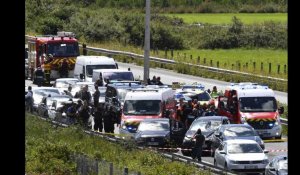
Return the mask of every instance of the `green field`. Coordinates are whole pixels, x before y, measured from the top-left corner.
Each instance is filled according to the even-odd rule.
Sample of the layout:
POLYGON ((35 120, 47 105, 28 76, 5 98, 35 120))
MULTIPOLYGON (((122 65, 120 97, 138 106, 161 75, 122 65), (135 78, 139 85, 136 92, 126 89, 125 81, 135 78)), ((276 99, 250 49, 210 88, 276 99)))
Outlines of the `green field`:
MULTIPOLYGON (((212 50, 208 49, 204 50, 194 49, 189 50, 173 51, 173 56, 176 61, 188 62, 197 64, 197 57, 200 56, 200 63, 198 64, 209 66, 212 59, 213 67, 217 67, 217 61, 219 61, 219 68, 232 69, 232 64, 234 64, 233 70, 238 70, 238 63, 240 63, 240 71, 281 78, 287 78, 287 74, 284 73, 284 65, 287 65, 287 51, 278 49, 277 50, 269 49, 218 49, 212 50), (277 67, 278 63, 280 66, 280 74, 277 74, 277 67), (268 73, 269 69, 269 63, 271 63, 271 74, 268 73), (263 71, 261 71, 261 62, 263 62, 263 71), (255 61, 255 69, 254 71, 253 64, 255 61), (204 65, 204 58, 206 58, 206 62, 204 65), (248 68, 246 67, 246 63, 248 63, 248 68), (192 55, 192 59, 190 59, 190 55, 192 55), (184 52, 186 56, 184 59, 184 52)), ((108 42, 100 44, 87 44, 91 46, 103 48, 114 50, 118 50, 127 51, 143 55, 145 51, 140 48, 134 47, 127 45, 125 46, 119 43, 108 42)), ((150 56, 165 58, 165 51, 159 50, 158 54, 153 51, 150 52, 150 56)), ((171 60, 171 53, 169 50, 167 53, 167 57, 171 60)))
POLYGON ((245 24, 263 23, 265 21, 271 21, 278 22, 286 24, 287 22, 287 13, 216 13, 218 14, 210 13, 193 13, 189 14, 164 14, 171 17, 175 17, 182 18, 184 22, 189 24, 196 23, 220 24, 227 24, 231 23, 231 20, 233 16, 235 16, 239 19, 245 24))

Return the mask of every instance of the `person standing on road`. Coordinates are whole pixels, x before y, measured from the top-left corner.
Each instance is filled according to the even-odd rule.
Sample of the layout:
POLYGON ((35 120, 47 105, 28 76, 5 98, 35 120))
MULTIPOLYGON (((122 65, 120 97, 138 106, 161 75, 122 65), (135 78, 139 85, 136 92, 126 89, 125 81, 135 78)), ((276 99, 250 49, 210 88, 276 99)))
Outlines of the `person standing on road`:
POLYGON ((73 96, 71 92, 72 90, 72 86, 70 84, 68 87, 68 90, 64 90, 65 94, 71 97, 72 99, 73 97, 73 96))
POLYGON ((76 107, 76 103, 72 103, 72 104, 67 110, 67 116, 69 120, 69 124, 75 124, 76 122, 76 111, 77 113, 76 107))
POLYGON ((100 93, 100 92, 97 85, 96 87, 95 85, 95 90, 96 90, 93 94, 94 106, 96 109, 99 103, 100 93))
POLYGON ((66 57, 64 60, 63 58, 63 61, 60 66, 60 78, 67 78, 68 76, 68 72, 69 66, 67 62, 67 61, 66 57))
POLYGON ((215 86, 213 86, 213 89, 210 94, 212 98, 217 98, 219 96, 219 92, 217 91, 217 87, 215 86))
POLYGON ((157 77, 156 81, 156 85, 165 85, 161 82, 161 78, 159 77, 157 77))
POLYGON ((192 151, 192 157, 193 159, 197 158, 198 160, 199 161, 203 161, 201 160, 202 152, 202 148, 205 140, 205 136, 202 133, 200 127, 195 134, 192 139, 195 139, 196 140, 195 143, 194 147, 192 151))
POLYGON ((80 97, 82 101, 86 100, 88 103, 89 105, 91 102, 91 94, 88 90, 88 85, 85 85, 83 88, 83 90, 81 94, 81 97, 80 97))
POLYGON ((79 118, 83 127, 83 128, 87 129, 88 127, 88 122, 90 115, 90 109, 88 105, 88 103, 85 99, 83 102, 83 105, 80 107, 79 112, 79 118))
POLYGON ((33 96, 32 87, 30 86, 28 86, 28 91, 26 95, 25 94, 26 109, 27 110, 32 113, 33 111, 33 101, 34 103, 33 96))
POLYGON ((105 133, 114 133, 114 124, 116 120, 116 114, 113 110, 113 107, 112 106, 108 107, 107 105, 107 109, 110 109, 105 111, 107 111, 104 116, 104 127, 105 133))
POLYGON ((103 128, 103 111, 100 106, 100 104, 98 104, 94 109, 94 111, 92 115, 94 116, 94 130, 97 131, 99 130, 99 132, 102 132, 103 128))
POLYGON ((35 72, 36 82, 39 88, 40 87, 43 85, 44 77, 44 73, 40 66, 39 66, 35 72))

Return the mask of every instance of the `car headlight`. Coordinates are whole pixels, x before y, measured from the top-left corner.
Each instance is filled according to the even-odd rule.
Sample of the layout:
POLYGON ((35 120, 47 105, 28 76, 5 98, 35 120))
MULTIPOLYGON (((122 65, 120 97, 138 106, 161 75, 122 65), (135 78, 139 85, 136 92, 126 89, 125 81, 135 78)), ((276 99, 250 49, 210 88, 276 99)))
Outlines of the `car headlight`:
POLYGON ((237 164, 237 161, 231 160, 229 160, 229 163, 233 164, 237 164))
POLYGON ((268 164, 269 162, 269 160, 268 159, 264 159, 263 162, 264 164, 268 164))

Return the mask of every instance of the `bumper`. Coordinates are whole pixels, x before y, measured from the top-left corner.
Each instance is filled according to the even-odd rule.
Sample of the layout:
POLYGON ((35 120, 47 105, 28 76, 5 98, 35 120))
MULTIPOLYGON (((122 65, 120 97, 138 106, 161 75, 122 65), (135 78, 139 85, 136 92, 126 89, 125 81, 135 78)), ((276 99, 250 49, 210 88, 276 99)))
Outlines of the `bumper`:
POLYGON ((260 173, 265 171, 265 166, 266 168, 267 164, 230 164, 230 163, 227 165, 229 170, 231 171, 238 172, 243 172, 256 173, 260 173))
POLYGON ((121 137, 125 137, 125 136, 130 138, 134 138, 135 132, 129 132, 127 129, 119 128, 119 135, 120 133, 121 137))
POLYGON ((276 125, 278 126, 275 126, 271 129, 256 129, 257 133, 261 136, 260 137, 264 138, 271 137, 277 137, 281 135, 282 133, 282 126, 280 125, 276 125))

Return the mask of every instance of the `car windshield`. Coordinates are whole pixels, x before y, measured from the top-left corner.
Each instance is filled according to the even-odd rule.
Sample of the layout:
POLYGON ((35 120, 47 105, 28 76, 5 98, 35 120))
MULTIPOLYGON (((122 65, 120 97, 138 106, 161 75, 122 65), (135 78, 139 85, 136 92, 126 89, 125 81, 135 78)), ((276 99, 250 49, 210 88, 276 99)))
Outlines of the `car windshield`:
POLYGON ((190 130, 195 131, 199 128, 203 131, 210 130, 215 130, 222 124, 221 120, 200 120, 198 121, 192 125, 190 130))
POLYGON ((133 81, 134 79, 132 72, 104 72, 103 74, 103 78, 106 79, 112 80, 125 81, 133 81))
POLYGON ((87 65, 86 68, 86 72, 88 77, 92 77, 93 71, 95 69, 117 69, 116 65, 114 64, 110 64, 108 65, 87 65))
POLYGON ((227 150, 229 154, 233 154, 250 153, 263 153, 263 151, 259 145, 257 144, 249 144, 251 143, 247 144, 245 143, 239 144, 236 143, 232 144, 228 144, 227 149, 227 150))
POLYGON ((240 97, 239 100, 240 108, 241 112, 275 112, 277 109, 277 103, 275 98, 273 97, 240 97))
POLYGON ((251 129, 247 127, 230 127, 226 129, 225 128, 224 135, 227 137, 241 137, 254 136, 256 135, 254 130, 251 129))
POLYGON ((169 131, 170 127, 169 129, 169 121, 148 121, 144 122, 141 122, 138 128, 139 131, 169 131))
POLYGON ((70 85, 77 83, 75 82, 79 82, 74 80, 72 81, 60 81, 55 83, 55 87, 58 88, 68 88, 70 84, 72 84, 70 85))
POLYGON ((124 114, 127 115, 158 115, 160 112, 160 100, 126 100, 124 104, 124 114))
POLYGON ((33 94, 36 94, 34 93, 42 95, 53 94, 60 94, 58 89, 35 89, 34 91, 33 89, 33 94))
POLYGON ((51 54, 55 57, 73 56, 78 56, 79 54, 79 49, 77 41, 76 43, 49 43, 47 49, 47 54, 51 54))

